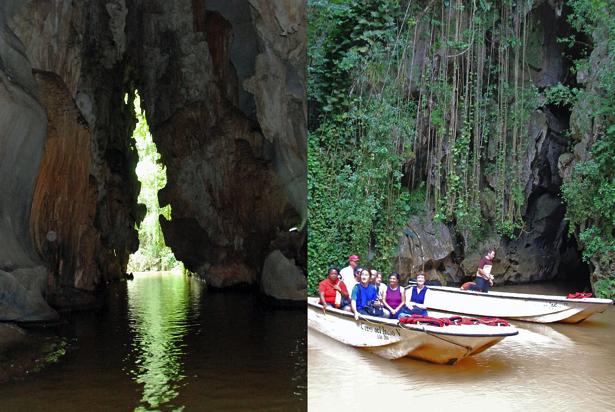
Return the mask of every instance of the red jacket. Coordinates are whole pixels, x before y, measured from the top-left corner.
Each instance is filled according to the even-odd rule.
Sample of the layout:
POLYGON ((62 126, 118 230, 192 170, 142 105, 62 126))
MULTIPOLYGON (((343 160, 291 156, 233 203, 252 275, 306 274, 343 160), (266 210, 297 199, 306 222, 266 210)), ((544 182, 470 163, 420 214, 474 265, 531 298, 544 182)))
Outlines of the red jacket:
MULTIPOLYGON (((335 285, 331 283, 328 278, 319 283, 319 292, 324 292, 325 302, 335 305, 335 300, 336 290, 332 287, 335 285)), ((339 285, 342 292, 342 296, 348 297, 348 292, 346 286, 343 281, 339 280, 335 283, 339 285)))

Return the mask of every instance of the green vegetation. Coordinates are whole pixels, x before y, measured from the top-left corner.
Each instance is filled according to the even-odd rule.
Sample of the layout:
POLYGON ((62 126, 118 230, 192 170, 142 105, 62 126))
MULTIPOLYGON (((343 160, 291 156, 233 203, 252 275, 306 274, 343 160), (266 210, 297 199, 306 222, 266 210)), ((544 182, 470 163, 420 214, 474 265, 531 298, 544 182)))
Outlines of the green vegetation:
POLYGON ((342 265, 349 254, 358 253, 365 257, 371 256, 371 264, 383 270, 390 270, 390 261, 402 227, 407 217, 409 192, 401 186, 402 166, 404 161, 413 155, 408 149, 413 130, 413 103, 402 96, 394 80, 388 77, 391 67, 387 58, 392 51, 385 45, 394 41, 397 32, 394 17, 399 14, 393 2, 366 1, 349 4, 322 2, 311 2, 310 75, 310 95, 317 109, 311 116, 319 125, 310 134, 308 148, 308 177, 309 229, 308 249, 309 269, 309 288, 312 293, 330 264, 342 265), (313 38, 323 32, 313 21, 321 22, 330 32, 323 38, 313 38))
POLYGON ((549 88, 545 89, 545 94, 546 104, 551 104, 556 106, 565 107, 569 107, 573 106, 577 102, 577 98, 580 92, 580 89, 572 87, 568 87, 559 83, 558 84, 549 88))
MULTIPOLYGON (((562 185, 562 194, 567 206, 566 218, 569 222, 570 233, 577 233, 582 246, 584 259, 592 263, 595 268, 595 289, 598 296, 607 297, 615 297, 615 92, 615 72, 612 67, 615 62, 615 3, 607 0, 568 0, 572 12, 568 18, 574 29, 589 36, 594 36, 597 46, 603 49, 607 56, 606 60, 611 63, 596 68, 597 84, 587 88, 575 100, 585 102, 577 108, 580 116, 590 117, 592 126, 590 130, 572 130, 572 135, 580 140, 582 135, 591 136, 590 141, 594 141, 589 154, 589 158, 576 164, 569 179, 562 185), (590 108, 588 112, 583 111, 584 107, 590 108)), ((580 67, 588 67, 588 56, 583 56, 575 66, 580 67)))
POLYGON ((488 224, 504 236, 514 237, 522 227, 523 189, 521 185, 520 157, 524 150, 529 116, 537 104, 537 90, 531 86, 525 69, 529 27, 526 16, 532 2, 494 1, 442 1, 362 0, 330 1, 309 1, 309 67, 310 131, 308 148, 309 260, 309 288, 312 293, 330 264, 343 264, 347 255, 356 253, 369 258, 369 264, 384 272, 392 268, 401 230, 411 215, 423 215, 455 225, 469 244, 478 242, 488 224), (491 186, 495 196, 480 198, 487 185, 491 186), (489 203, 490 217, 482 214, 481 201, 489 203))
POLYGON ((136 93, 134 102, 135 112, 138 121, 133 133, 139 157, 139 161, 136 168, 136 173, 141 185, 138 202, 148 208, 143 220, 138 227, 140 247, 138 251, 131 256, 128 265, 128 271, 163 271, 181 267, 181 263, 176 260, 170 248, 165 245, 164 237, 159 222, 159 216, 161 215, 168 219, 172 218, 170 205, 160 208, 158 200, 158 191, 166 185, 166 168, 160 163, 160 155, 157 151, 148 127, 144 113, 141 109, 139 97, 136 93))

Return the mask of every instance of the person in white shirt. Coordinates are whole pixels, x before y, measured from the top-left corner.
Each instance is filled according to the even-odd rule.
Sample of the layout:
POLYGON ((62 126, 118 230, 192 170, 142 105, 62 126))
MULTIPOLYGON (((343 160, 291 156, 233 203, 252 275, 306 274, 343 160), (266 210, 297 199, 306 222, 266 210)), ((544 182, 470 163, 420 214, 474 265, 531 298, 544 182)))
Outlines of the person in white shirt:
MULTIPOLYGON (((383 304, 385 294, 387 289, 387 285, 382 282, 382 274, 375 269, 370 269, 370 283, 374 285, 378 293, 378 297, 379 301, 383 304)), ((385 317, 389 317, 390 313, 387 309, 384 309, 385 317)))
POLYGON ((352 293, 353 288, 358 282, 355 277, 355 271, 358 266, 358 264, 360 257, 356 255, 352 255, 348 257, 349 266, 343 268, 340 272, 340 276, 342 280, 348 289, 349 293, 352 293))
POLYGON ((382 273, 378 271, 377 274, 376 279, 374 284, 378 289, 380 298, 384 299, 384 295, 386 294, 387 289, 387 285, 383 282, 382 281, 382 273))

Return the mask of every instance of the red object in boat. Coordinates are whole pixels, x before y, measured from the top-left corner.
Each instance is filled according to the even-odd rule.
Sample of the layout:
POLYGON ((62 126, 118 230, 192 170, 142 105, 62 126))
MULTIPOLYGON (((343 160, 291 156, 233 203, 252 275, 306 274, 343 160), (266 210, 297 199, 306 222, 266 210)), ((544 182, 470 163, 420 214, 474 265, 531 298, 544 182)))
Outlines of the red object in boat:
POLYGON ((505 320, 497 318, 482 318, 478 319, 480 323, 490 326, 507 326, 511 325, 505 320))
POLYGON ((453 316, 449 318, 436 318, 414 314, 414 315, 403 317, 398 322, 405 324, 427 324, 439 327, 453 325, 474 325, 481 324, 489 326, 509 326, 510 324, 505 320, 497 318, 482 318, 478 319, 474 318, 466 318, 459 316, 453 316))
POLYGON ((577 299, 590 298, 592 297, 592 293, 586 292, 577 292, 575 293, 569 293, 567 296, 568 299, 577 299))
POLYGON ((445 326, 445 322, 440 319, 427 316, 417 315, 412 315, 410 316, 402 317, 398 322, 405 324, 427 324, 440 327, 445 326))

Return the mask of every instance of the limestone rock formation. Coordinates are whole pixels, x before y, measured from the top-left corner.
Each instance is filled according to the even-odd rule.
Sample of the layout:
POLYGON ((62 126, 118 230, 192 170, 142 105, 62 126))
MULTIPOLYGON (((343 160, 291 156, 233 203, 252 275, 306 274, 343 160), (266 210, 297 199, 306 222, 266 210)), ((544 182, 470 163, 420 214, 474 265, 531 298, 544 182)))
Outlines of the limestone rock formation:
POLYGON ((566 231, 566 225, 563 219, 565 210, 564 205, 561 200, 548 191, 537 196, 531 202, 526 215, 526 231, 514 239, 502 239, 493 233, 475 247, 467 250, 461 263, 462 270, 465 275, 470 277, 475 274, 479 261, 489 247, 495 247, 497 253, 492 271, 496 284, 509 283, 522 283, 552 279, 557 276, 564 278, 568 275, 580 270, 578 253, 575 248, 568 247, 570 243, 566 231), (569 263, 576 262, 576 266, 569 263))
POLYGON ((304 302, 307 294, 307 280, 303 272, 297 267, 292 259, 288 259, 278 250, 273 250, 267 257, 264 264, 261 282, 261 287, 265 295, 282 300, 288 300, 300 302, 304 302))
POLYGON ((46 289, 46 276, 47 272, 44 267, 39 266, 35 268, 22 268, 15 270, 10 273, 0 270, 0 322, 5 321, 13 321, 24 322, 46 320, 53 320, 58 318, 57 312, 50 308, 43 296, 46 289))
MULTIPOLYGON (((517 238, 511 240, 492 235, 473 248, 468 248, 461 263, 463 271, 470 277, 474 274, 480 258, 488 247, 497 247, 498 255, 493 268, 496 283, 510 282, 515 283, 552 279, 557 276, 564 277, 579 267, 570 267, 568 262, 578 260, 579 256, 571 246, 571 241, 567 234, 564 219, 565 207, 560 198, 559 192, 562 182, 558 169, 560 155, 568 151, 568 141, 564 134, 567 125, 547 109, 534 112, 529 122, 528 143, 522 165, 522 179, 524 183, 524 219, 527 225, 517 238)), ((487 214, 491 219, 496 216, 487 214)))
POLYGON ((159 195, 162 205, 171 204, 173 219, 161 221, 166 241, 178 258, 213 285, 228 286, 238 283, 258 283, 265 259, 277 234, 297 225, 305 232, 306 202, 306 33, 305 4, 300 0, 269 1, 117 0, 95 1, 46 0, 25 2, 9 0, 1 3, 0 62, 0 128, 0 192, 11 195, 0 198, 0 238, 5 246, 0 251, 0 270, 11 275, 17 269, 39 274, 38 284, 46 284, 45 297, 57 306, 85 305, 108 282, 122 277, 130 254, 139 248, 135 226, 143 217, 143 209, 136 202, 139 186, 134 170, 138 159, 131 136, 135 123, 132 99, 138 88, 150 127, 168 172, 168 184, 159 195))
POLYGON ((49 72, 36 72, 42 104, 47 108, 48 121, 46 146, 34 192, 31 216, 31 227, 34 241, 39 253, 50 266, 51 280, 54 285, 70 285, 81 289, 92 290, 96 287, 96 277, 90 275, 97 272, 95 261, 100 245, 99 236, 93 225, 94 218, 93 214, 96 209, 96 188, 90 178, 90 133, 84 120, 61 79, 56 75, 49 72), (71 225, 63 224, 71 221, 71 225))
POLYGON ((261 53, 257 55, 254 75, 244 83, 244 87, 254 94, 258 118, 264 137, 273 144, 275 155, 273 163, 277 175, 282 177, 281 184, 295 210, 301 213, 301 224, 305 223, 307 207, 307 138, 307 122, 306 77, 307 55, 305 2, 301 0, 289 0, 273 2, 265 0, 250 0, 253 12, 261 53))
POLYGON ((402 277, 402 284, 409 278, 414 278, 418 272, 423 271, 429 281, 437 281, 444 283, 451 281, 457 282, 461 280, 463 275, 452 260, 454 249, 453 239, 448 228, 441 222, 434 222, 426 216, 413 217, 403 231, 404 235, 400 243, 398 254, 394 263, 394 268, 402 277))
MULTIPOLYGON (((425 224, 414 223, 416 233, 423 239, 423 252, 418 247, 416 237, 406 235, 400 241, 400 252, 395 265, 402 272, 417 271, 424 260, 428 275, 445 283, 458 283, 474 275, 480 258, 488 247, 497 247, 497 257, 493 268, 496 283, 518 283, 568 277, 574 274, 585 273, 587 269, 581 261, 576 241, 568 235, 564 219, 565 209, 560 193, 563 173, 567 173, 573 161, 567 131, 569 124, 569 112, 545 104, 535 110, 527 121, 527 139, 522 144, 523 152, 518 160, 523 191, 523 219, 526 225, 516 238, 508 239, 498 235, 490 223, 496 221, 495 194, 498 185, 496 177, 483 169, 480 206, 483 232, 479 240, 457 228, 454 222, 448 226, 434 224, 434 228, 426 230, 425 224), (433 234, 445 232, 449 234, 437 237, 433 234)), ((565 20, 560 2, 535 1, 527 17, 530 26, 526 50, 527 68, 524 74, 539 91, 566 80, 570 63, 557 39, 570 34, 571 29, 565 20)), ((416 164, 420 179, 426 180, 429 172, 425 168, 430 151, 425 135, 427 130, 420 130, 414 159, 406 167, 416 164)), ((414 67, 424 67, 425 46, 419 42, 413 55, 414 67)), ((493 139, 486 143, 488 155, 484 164, 494 164, 498 150, 493 139)), ((574 130, 575 123, 583 124, 586 131, 589 119, 585 117, 573 111, 571 122, 574 130)), ((412 84, 417 83, 415 78, 420 71, 410 68, 407 75, 412 84)), ((585 153, 585 147, 574 149, 585 153)))
POLYGON ((301 2, 280 2, 273 6, 268 2, 205 2, 204 9, 192 2, 144 2, 140 25, 134 25, 132 38, 144 40, 134 66, 140 74, 138 82, 154 138, 167 168, 168 184, 160 193, 161 205, 171 204, 173 215, 170 221, 160 218, 165 238, 177 257, 212 286, 222 287, 240 283, 256 283, 271 240, 277 232, 301 224, 305 216, 306 171, 305 26, 304 8, 301 2))
POLYGON ((34 240, 36 253, 44 260, 49 272, 48 298, 54 303, 55 296, 64 296, 71 291, 80 296, 79 290, 93 290, 108 280, 119 278, 123 272, 129 256, 138 246, 135 225, 137 210, 136 200, 138 185, 134 171, 137 160, 130 137, 134 121, 131 108, 123 102, 125 91, 124 67, 120 66, 116 44, 118 23, 112 20, 118 17, 99 2, 69 2, 56 0, 23 3, 8 23, 22 43, 27 60, 20 69, 25 72, 36 72, 36 92, 49 120, 43 145, 45 152, 40 162, 32 162, 28 166, 38 174, 28 225, 34 240))
POLYGON ((0 194, 0 236, 3 246, 0 250, 0 321, 50 319, 57 315, 46 303, 43 298, 41 285, 46 283, 46 272, 42 267, 42 262, 35 252, 29 233, 29 213, 38 170, 37 166, 42 157, 47 121, 44 108, 37 99, 36 83, 31 71, 23 69, 29 67, 23 45, 7 25, 7 21, 18 8, 18 2, 9 1, 0 3, 0 108, 0 194))
MULTIPOLYGON (((595 96, 603 97, 605 93, 601 85, 601 78, 615 67, 615 61, 609 55, 608 46, 610 42, 603 40, 609 37, 608 33, 609 28, 600 23, 592 33, 593 49, 588 60, 587 69, 577 73, 577 81, 585 87, 585 92, 576 102, 572 108, 570 118, 570 132, 572 139, 575 143, 572 153, 565 153, 560 156, 559 161, 560 173, 565 181, 570 179, 573 168, 579 163, 588 160, 591 156, 591 150, 598 137, 604 134, 606 127, 604 116, 596 112, 595 96)), ((611 278, 615 272, 615 263, 607 262, 615 262, 615 259, 601 259, 592 258, 589 265, 591 270, 590 279, 593 287, 598 280, 611 278)), ((580 247, 585 247, 581 239, 578 239, 580 247)), ((598 220, 591 223, 599 225, 602 223, 598 220)), ((580 234, 578 229, 575 238, 580 234)))
POLYGON ((549 2, 543 1, 536 1, 529 16, 530 22, 530 32, 528 36, 528 41, 526 58, 530 77, 535 86, 541 88, 554 85, 562 81, 566 75, 567 69, 563 47, 557 39, 568 34, 567 24, 563 24, 561 12, 558 16, 558 8, 549 2))

